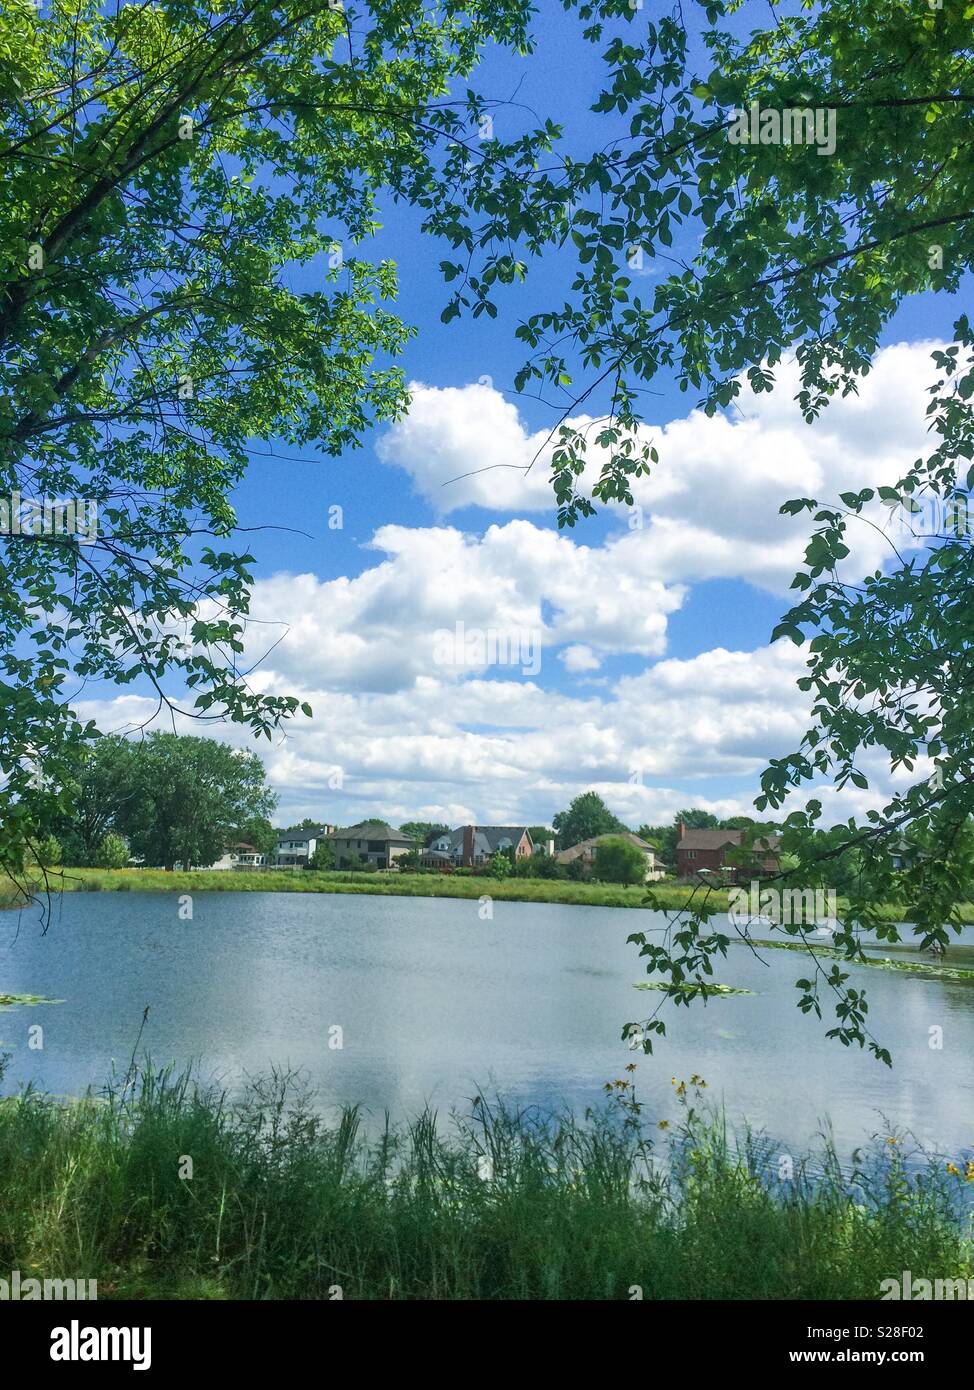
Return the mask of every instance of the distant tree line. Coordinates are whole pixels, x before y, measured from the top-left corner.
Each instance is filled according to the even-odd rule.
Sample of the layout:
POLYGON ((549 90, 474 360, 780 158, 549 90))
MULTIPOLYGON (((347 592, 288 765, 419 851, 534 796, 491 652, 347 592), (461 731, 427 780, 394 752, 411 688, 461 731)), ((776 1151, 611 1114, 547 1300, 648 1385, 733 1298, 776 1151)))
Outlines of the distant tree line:
POLYGON ((102 737, 79 756, 70 774, 56 790, 60 809, 47 850, 48 860, 70 866, 120 867, 132 856, 149 866, 167 868, 206 865, 216 861, 232 843, 249 843, 262 853, 272 853, 277 839, 269 818, 278 800, 266 783, 264 766, 257 754, 206 738, 153 732, 140 741, 114 736, 102 737))

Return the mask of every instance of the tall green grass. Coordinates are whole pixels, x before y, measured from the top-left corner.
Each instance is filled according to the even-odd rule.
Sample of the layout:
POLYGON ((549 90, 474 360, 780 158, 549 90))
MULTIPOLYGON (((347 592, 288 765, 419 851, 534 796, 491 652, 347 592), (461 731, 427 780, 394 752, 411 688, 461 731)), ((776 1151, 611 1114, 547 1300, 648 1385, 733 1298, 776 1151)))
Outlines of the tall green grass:
MULTIPOLYGON (((203 891, 332 893, 443 898, 477 899, 486 894, 495 900, 636 908, 647 906, 644 886, 510 877, 504 880, 457 874, 283 870, 170 872, 160 869, 129 868, 117 870, 70 868, 49 871, 45 881, 37 876, 31 884, 38 895, 68 891, 112 892, 137 891, 186 893, 203 891)), ((674 883, 652 884, 655 903, 667 910, 683 909, 691 899, 700 902, 701 888, 674 883)), ((729 910, 728 890, 710 887, 706 901, 719 912, 729 910)), ((908 909, 897 904, 880 904, 880 910, 892 920, 903 919, 908 909)), ((964 903, 958 907, 960 921, 974 924, 974 904, 964 903)), ((3 885, 0 881, 0 906, 3 906, 3 885)), ((10 884, 9 893, 12 898, 17 890, 10 884)))
POLYGON ((673 1141, 645 1122, 626 1082, 604 1108, 581 1119, 514 1109, 480 1100, 445 1124, 429 1111, 403 1127, 367 1132, 356 1108, 327 1123, 281 1074, 254 1084, 240 1100, 148 1066, 100 1096, 67 1103, 29 1090, 0 1103, 0 1274, 15 1269, 34 1277, 98 1279, 98 1298, 326 1299, 337 1295, 361 1299, 628 1299, 637 1285, 646 1299, 875 1298, 885 1276, 969 1277, 974 1270, 949 1177, 933 1162, 910 1177, 896 1146, 880 1145, 872 1175, 851 1187, 827 1152, 815 1180, 799 1171, 790 1183, 763 1174, 747 1142, 740 1152, 720 1119, 690 1110, 673 1141), (189 1157, 193 1178, 179 1177, 189 1157))
MULTIPOLYGON (((102 870, 72 868, 50 875, 50 891, 160 891, 181 893, 202 891, 335 893, 473 899, 486 895, 496 900, 632 907, 645 906, 645 891, 641 885, 632 886, 552 880, 510 878, 498 881, 485 876, 290 870, 169 872, 159 869, 102 870)), ((688 889, 675 887, 662 890, 672 897, 672 906, 682 906, 688 899, 688 889)), ((722 907, 727 907, 727 894, 721 893, 722 907)))

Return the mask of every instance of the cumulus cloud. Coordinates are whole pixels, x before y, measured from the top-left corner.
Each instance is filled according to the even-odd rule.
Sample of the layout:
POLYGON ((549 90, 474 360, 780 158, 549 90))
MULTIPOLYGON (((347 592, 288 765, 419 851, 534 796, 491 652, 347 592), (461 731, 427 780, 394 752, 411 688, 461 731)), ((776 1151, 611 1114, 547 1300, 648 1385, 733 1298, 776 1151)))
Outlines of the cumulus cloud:
POLYGON ((604 653, 628 652, 651 658, 665 651, 667 619, 684 602, 685 586, 665 584, 657 575, 644 548, 629 533, 598 547, 588 546, 524 520, 489 527, 481 537, 447 527, 413 528, 391 525, 378 529, 369 547, 386 557, 354 578, 322 580, 311 574, 279 574, 255 584, 252 609, 261 621, 247 626, 248 657, 253 660, 285 634, 271 654, 275 670, 304 682, 347 691, 388 691, 411 688, 423 675, 465 677, 494 665, 497 657, 517 646, 516 659, 502 662, 535 676, 564 644, 604 653), (460 648, 455 660, 444 654, 445 637, 460 648))
MULTIPOLYGON (((892 484, 929 445, 925 415, 933 342, 894 345, 881 351, 857 394, 834 400, 815 425, 806 425, 793 398, 798 386, 797 366, 791 361, 778 366, 776 390, 756 396, 745 390, 731 413, 707 418, 700 410, 661 426, 648 425, 642 433, 656 444, 661 458, 650 477, 632 485, 637 511, 625 516, 648 571, 669 582, 740 577, 777 593, 786 589, 800 564, 809 529, 809 516, 781 517, 781 503, 800 495, 832 502, 843 491, 892 484)), ((408 471, 418 491, 442 514, 473 505, 498 511, 553 511, 548 430, 528 432, 515 407, 497 390, 485 385, 441 389, 413 382, 413 403, 406 418, 392 427, 377 446, 382 461, 408 471)), ((860 573, 871 570, 893 553, 883 535, 865 523, 855 523, 853 561, 860 573)), ((587 481, 591 485, 600 463, 600 451, 592 446, 587 481)), ((887 525, 887 515, 878 505, 873 519, 887 525)), ((593 423, 589 416, 571 422, 582 428, 593 423)))
MULTIPOLYGON (((745 653, 717 648, 688 660, 668 659, 595 693, 580 695, 546 689, 532 680, 472 677, 459 684, 435 675, 421 675, 409 689, 354 693, 264 670, 257 682, 267 692, 297 694, 313 706, 314 719, 295 718, 271 745, 258 745, 287 819, 310 815, 347 823, 377 813, 393 823, 416 818, 451 822, 544 823, 581 791, 594 788, 623 820, 634 825, 667 821, 681 808, 692 804, 722 815, 748 813, 764 762, 795 747, 807 725, 807 697, 797 690, 794 680, 803 668, 801 654, 788 642, 745 653)), ((84 702, 80 711, 106 731, 151 717, 155 703, 127 696, 116 701, 84 702)), ((880 778, 877 790, 849 792, 827 802, 838 818, 881 803, 888 785, 880 778)), ((243 730, 213 724, 205 732, 243 746, 255 746, 243 730)), ((200 732, 189 720, 177 722, 181 732, 200 732)))
POLYGON ((602 664, 601 658, 597 656, 590 646, 583 644, 575 644, 566 648, 559 654, 559 658, 563 663, 567 671, 574 674, 598 670, 602 664))
MULTIPOLYGON (((794 367, 784 366, 774 394, 742 398, 740 413, 710 420, 697 411, 652 431, 662 457, 651 478, 635 484, 636 511, 617 510, 617 531, 588 545, 584 527, 569 536, 521 515, 485 527, 381 525, 363 552, 362 572, 336 578, 280 573, 257 581, 245 638, 253 687, 295 695, 313 705, 314 719, 297 718, 263 753, 286 818, 308 815, 349 823, 368 813, 402 819, 543 823, 580 792, 593 787, 628 824, 659 823, 693 804, 723 815, 749 812, 763 766, 797 747, 808 724, 808 698, 795 686, 806 658, 788 641, 743 652, 717 647, 680 660, 667 655, 667 626, 695 581, 734 577, 783 593, 800 561, 810 520, 781 518, 780 503, 797 494, 833 499, 840 491, 893 481, 926 446, 924 426, 930 343, 885 349, 857 397, 835 402, 813 428, 803 424, 793 403, 794 367)), ((405 469, 443 517, 465 506, 551 515, 546 463, 524 471, 545 436, 528 432, 514 407, 487 384, 459 389, 416 386, 411 411, 379 444, 385 462, 405 469)), ((117 699, 85 700, 79 711, 105 729, 134 728, 157 713, 154 701, 127 693, 117 699)), ((873 759, 876 784, 868 790, 812 788, 834 820, 882 804, 893 785, 873 759)), ((857 564, 874 568, 887 552, 882 536, 864 526, 855 535, 857 564)), ((243 730, 208 724, 203 732, 253 747, 243 730)), ((186 719, 177 728, 200 732, 186 719)))

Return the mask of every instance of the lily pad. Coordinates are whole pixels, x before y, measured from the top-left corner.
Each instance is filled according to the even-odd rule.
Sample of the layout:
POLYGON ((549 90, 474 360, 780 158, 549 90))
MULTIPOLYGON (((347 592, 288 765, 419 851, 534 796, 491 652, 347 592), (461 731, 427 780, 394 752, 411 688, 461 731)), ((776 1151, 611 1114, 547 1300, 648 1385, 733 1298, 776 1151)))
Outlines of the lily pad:
POLYGON ((7 1008, 19 1005, 26 1005, 31 1006, 43 1004, 61 1004, 64 1000, 26 994, 17 995, 11 994, 0 994, 0 1008, 7 1008))
POLYGON ((835 948, 816 944, 810 941, 804 943, 795 941, 788 942, 753 939, 748 943, 757 948, 810 952, 816 955, 845 962, 852 965, 861 965, 874 968, 898 971, 937 979, 954 980, 974 980, 974 969, 924 962, 912 959, 892 959, 888 957, 847 957, 845 953, 835 948))

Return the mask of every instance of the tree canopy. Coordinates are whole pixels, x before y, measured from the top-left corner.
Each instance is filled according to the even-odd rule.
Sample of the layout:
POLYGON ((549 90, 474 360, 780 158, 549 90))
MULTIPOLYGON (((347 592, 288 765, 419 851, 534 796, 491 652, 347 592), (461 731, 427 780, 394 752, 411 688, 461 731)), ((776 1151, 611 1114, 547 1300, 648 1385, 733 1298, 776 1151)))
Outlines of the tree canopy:
POLYGON ((355 445, 371 422, 395 418, 407 400, 396 358, 411 332, 387 307, 396 294, 396 268, 358 254, 374 228, 379 190, 420 208, 424 229, 468 247, 475 283, 511 282, 518 272, 506 238, 511 229, 536 246, 546 234, 544 179, 535 190, 533 230, 525 214, 523 177, 557 132, 549 125, 507 147, 474 140, 482 99, 462 88, 485 41, 523 47, 529 7, 521 0, 374 3, 347 10, 330 0, 269 5, 251 0, 168 0, 111 7, 84 0, 41 12, 28 0, 12 0, 0 10, 0 151, 4 190, 0 248, 0 491, 10 499, 0 541, 0 870, 22 861, 25 846, 68 809, 59 795, 94 728, 72 713, 73 695, 86 681, 147 682, 163 708, 187 708, 197 719, 233 721, 265 735, 299 707, 296 698, 258 692, 241 660, 253 556, 232 539, 236 521, 229 497, 255 447, 312 445, 331 455, 355 445), (82 535, 63 522, 54 535, 20 516, 16 498, 82 500, 91 526, 82 535), (294 288, 297 267, 315 271, 306 290, 294 288))
MULTIPOLYGON (((857 0, 839 6, 771 4, 768 22, 745 32, 732 2, 706 4, 705 61, 692 58, 680 11, 619 36, 610 32, 611 4, 583 6, 593 42, 602 42, 609 73, 596 107, 628 121, 628 135, 591 160, 585 175, 600 204, 579 209, 571 233, 580 260, 575 292, 563 309, 535 316, 519 331, 534 353, 520 380, 563 385, 568 393, 555 454, 555 487, 565 525, 611 497, 631 501, 630 480, 652 468, 657 450, 642 428, 642 392, 661 374, 672 376, 711 413, 731 405, 743 391, 773 391, 780 362, 793 352, 802 376, 797 401, 810 422, 838 395, 857 391, 894 311, 911 295, 957 292, 974 256, 972 33, 969 6, 857 0), (826 158, 812 144, 732 141, 729 130, 755 101, 762 110, 831 112, 836 144, 826 158), (669 271, 645 299, 625 269, 632 246, 669 271), (591 426, 572 426, 568 417, 599 384, 611 391, 611 408, 591 426), (575 344, 586 378, 575 384, 557 343, 575 344), (598 458, 598 478, 589 497, 580 482, 587 456, 598 458)), ((860 582, 854 572, 856 526, 875 525, 875 503, 912 509, 923 495, 948 503, 974 485, 974 345, 967 316, 957 315, 952 347, 932 353, 929 422, 936 446, 925 460, 904 459, 901 484, 831 499, 797 498, 783 510, 809 514, 814 529, 796 586, 800 598, 773 634, 807 646, 811 724, 800 749, 769 764, 755 808, 776 810, 811 781, 870 788, 870 769, 914 781, 838 833, 821 829, 819 800, 783 818, 790 881, 808 888, 824 881, 831 860, 869 856, 835 942, 850 961, 859 955, 859 926, 898 938, 878 903, 900 901, 924 945, 945 944, 971 880, 967 830, 973 808, 970 687, 970 538, 942 527, 917 558, 890 547, 889 564, 860 582)), ((662 971, 672 1002, 706 997, 728 937, 711 929, 712 907, 687 912, 664 944, 635 936, 650 970, 662 971)), ((867 1026, 868 1003, 839 961, 827 970, 813 957, 811 977, 799 981, 799 1007, 817 1017, 832 1007, 832 1036, 891 1060, 867 1026)), ((658 1012, 642 1029, 647 1051, 664 1027, 658 1012)))
POLYGON ((601 797, 592 790, 575 796, 567 810, 556 813, 552 820, 552 826, 556 834, 559 849, 568 848, 583 841, 603 834, 628 829, 609 809, 601 797))
POLYGON ((594 877, 600 881, 628 884, 637 884, 645 882, 647 865, 644 853, 637 846, 622 838, 607 837, 596 846, 593 867, 594 877))
POLYGON ((276 803, 276 795, 266 786, 264 765, 256 753, 238 750, 212 739, 153 732, 140 742, 106 736, 84 751, 66 795, 77 808, 76 816, 67 815, 58 827, 66 864, 99 865, 107 858, 116 866, 120 856, 116 841, 123 836, 134 856, 143 858, 148 865, 171 868, 179 861, 186 868, 214 863, 232 843, 251 843, 266 854, 276 839, 268 818, 276 803))

